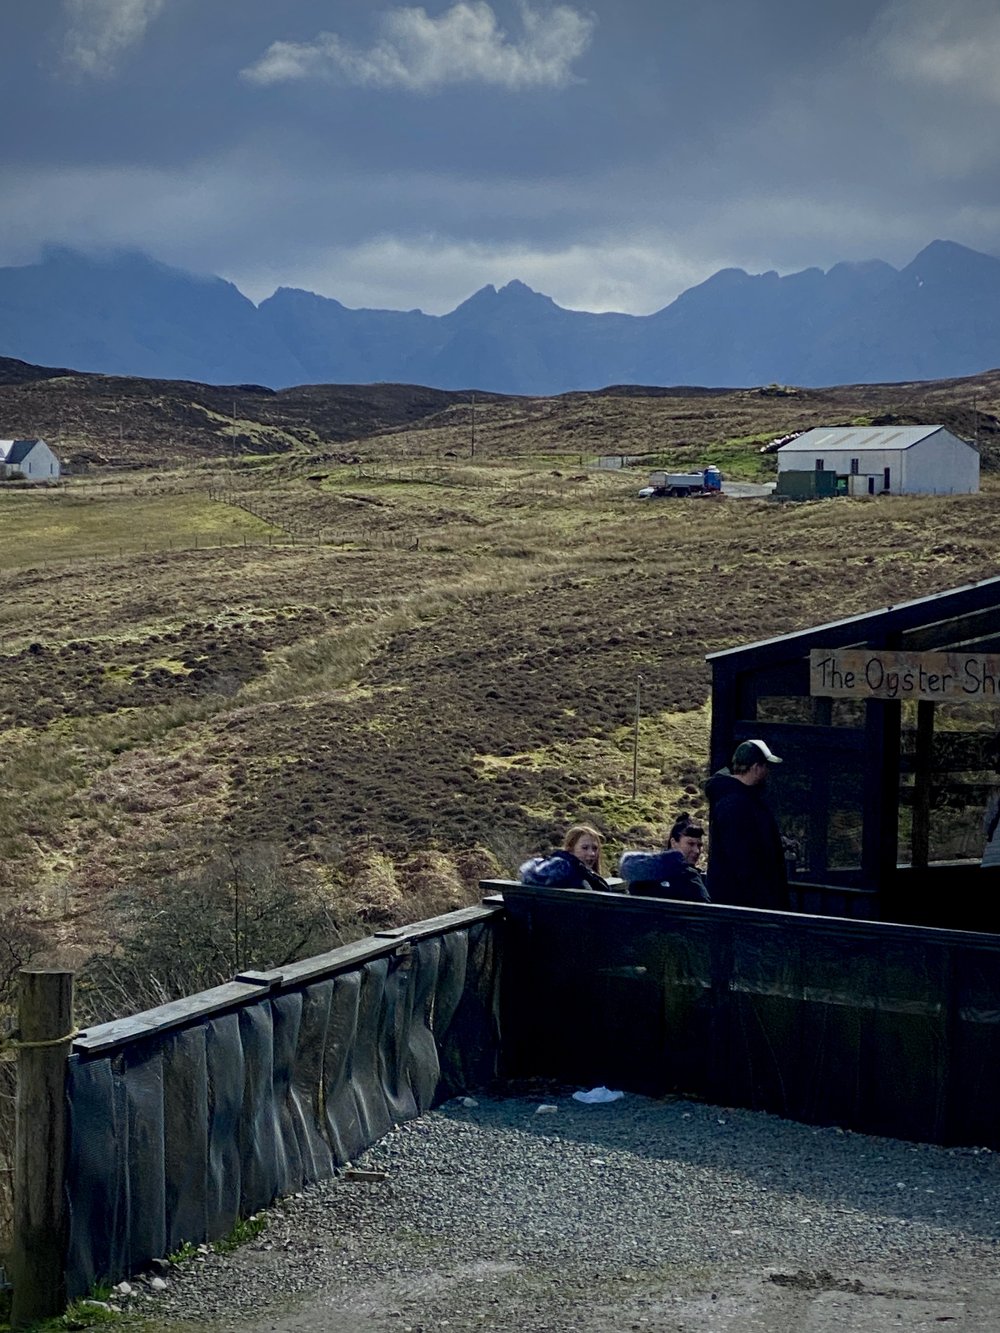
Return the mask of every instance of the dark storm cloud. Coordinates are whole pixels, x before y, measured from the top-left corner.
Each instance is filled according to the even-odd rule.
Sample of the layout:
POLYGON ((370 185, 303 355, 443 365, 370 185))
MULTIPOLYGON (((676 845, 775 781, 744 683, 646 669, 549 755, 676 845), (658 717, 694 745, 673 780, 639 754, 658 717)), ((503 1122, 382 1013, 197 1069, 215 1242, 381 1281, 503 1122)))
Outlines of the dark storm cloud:
POLYGON ((900 264, 937 235, 995 252, 1000 246, 1000 13, 984 0, 870 2, 807 6, 796 0, 589 0, 499 0, 374 6, 363 0, 135 0, 49 0, 0 18, 0 91, 6 124, 16 114, 20 130, 0 143, 5 209, 0 262, 25 262, 45 240, 89 246, 129 244, 194 269, 222 272, 257 297, 281 283, 313 287, 352 303, 447 308, 482 283, 519 276, 571 306, 652 310, 725 264, 780 271, 875 255, 900 264))

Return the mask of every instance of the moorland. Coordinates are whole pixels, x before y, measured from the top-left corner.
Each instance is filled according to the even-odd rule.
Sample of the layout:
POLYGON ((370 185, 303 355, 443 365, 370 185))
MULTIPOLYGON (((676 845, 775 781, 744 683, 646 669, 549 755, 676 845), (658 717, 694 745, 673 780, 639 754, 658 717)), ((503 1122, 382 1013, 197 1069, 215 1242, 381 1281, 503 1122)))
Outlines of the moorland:
POLYGON ((85 376, 0 362, 0 435, 42 435, 75 467, 55 488, 0 487, 0 648, 6 685, 0 698, 0 863, 10 959, 30 953, 99 974, 91 1012, 106 1014, 231 974, 475 900, 479 877, 506 873, 578 818, 596 822, 612 846, 661 837, 679 807, 702 811, 710 716, 707 653, 995 574, 1000 532, 1000 371, 967 380, 810 390, 774 385, 751 390, 619 389, 542 400, 382 386, 263 390, 85 376), (845 499, 790 505, 767 498, 641 502, 635 496, 651 467, 717 463, 729 477, 766 481, 776 465, 763 444, 816 423, 940 422, 981 445, 984 489, 976 496, 845 499), (636 679, 641 676, 637 793, 632 795, 636 679), (628 466, 596 466, 608 454, 628 466))

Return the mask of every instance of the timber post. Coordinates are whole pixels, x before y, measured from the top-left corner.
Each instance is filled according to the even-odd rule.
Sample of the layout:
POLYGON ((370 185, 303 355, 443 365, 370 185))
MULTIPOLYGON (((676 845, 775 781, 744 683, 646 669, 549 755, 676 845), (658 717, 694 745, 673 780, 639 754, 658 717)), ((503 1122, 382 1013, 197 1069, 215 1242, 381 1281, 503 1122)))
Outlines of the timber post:
POLYGON ((19 1025, 17 1074, 12 1267, 13 1294, 11 1324, 20 1327, 65 1310, 65 1261, 68 1221, 64 1184, 68 1136, 65 1083, 67 1062, 73 1035, 73 972, 51 969, 21 969, 19 976, 19 1025))

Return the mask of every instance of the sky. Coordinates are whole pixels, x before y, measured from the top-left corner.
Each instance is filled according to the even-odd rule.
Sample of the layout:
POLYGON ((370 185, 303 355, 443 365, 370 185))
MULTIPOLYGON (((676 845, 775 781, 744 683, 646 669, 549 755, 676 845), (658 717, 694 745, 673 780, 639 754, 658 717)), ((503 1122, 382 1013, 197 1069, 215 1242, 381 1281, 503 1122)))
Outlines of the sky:
POLYGON ((933 239, 947 239, 1000 256, 1000 7, 995 0, 627 0, 466 0, 393 5, 374 0, 5 0, 0 18, 0 265, 32 264, 49 244, 98 253, 128 247, 196 273, 220 274, 257 302, 281 286, 309 289, 350 306, 447 312, 485 284, 520 279, 566 308, 651 313, 721 268, 787 272, 879 257, 901 268, 933 239))

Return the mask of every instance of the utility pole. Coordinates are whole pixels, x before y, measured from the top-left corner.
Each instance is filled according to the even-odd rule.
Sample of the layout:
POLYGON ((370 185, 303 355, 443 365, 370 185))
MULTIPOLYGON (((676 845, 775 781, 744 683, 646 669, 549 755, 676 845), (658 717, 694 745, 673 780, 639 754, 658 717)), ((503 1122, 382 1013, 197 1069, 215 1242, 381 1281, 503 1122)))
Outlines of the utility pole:
POLYGON ((471 395, 470 428, 470 458, 474 458, 475 454, 475 409, 476 401, 474 390, 471 395))

